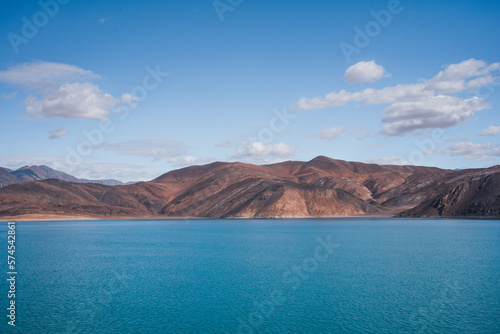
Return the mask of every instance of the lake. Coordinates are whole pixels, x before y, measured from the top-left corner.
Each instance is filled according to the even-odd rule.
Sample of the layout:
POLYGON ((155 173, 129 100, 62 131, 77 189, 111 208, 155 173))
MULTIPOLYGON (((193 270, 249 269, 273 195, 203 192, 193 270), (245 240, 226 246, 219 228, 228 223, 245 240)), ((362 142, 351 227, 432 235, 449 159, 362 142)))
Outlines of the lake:
MULTIPOLYGON (((500 333, 500 221, 489 220, 419 219, 348 219, 287 220, 192 220, 16 222, 16 328, 7 325, 8 281, 2 278, 0 286, 2 309, 0 332, 5 333, 474 333, 500 333)), ((3 277, 7 277, 7 223, 1 223, 0 238, 3 277)))

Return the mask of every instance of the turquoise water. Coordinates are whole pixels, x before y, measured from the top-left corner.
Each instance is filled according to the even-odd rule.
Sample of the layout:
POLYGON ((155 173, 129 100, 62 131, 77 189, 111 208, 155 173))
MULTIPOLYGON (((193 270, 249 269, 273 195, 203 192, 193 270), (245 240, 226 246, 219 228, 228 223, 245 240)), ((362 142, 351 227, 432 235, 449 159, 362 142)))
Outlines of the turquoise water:
MULTIPOLYGON (((215 220, 51 222, 17 222, 16 328, 7 325, 7 280, 2 278, 0 286, 1 314, 0 332, 5 333, 500 333, 500 221, 474 220, 335 219, 331 220, 215 220)), ((0 238, 3 277, 7 277, 7 223, 1 223, 0 238)))

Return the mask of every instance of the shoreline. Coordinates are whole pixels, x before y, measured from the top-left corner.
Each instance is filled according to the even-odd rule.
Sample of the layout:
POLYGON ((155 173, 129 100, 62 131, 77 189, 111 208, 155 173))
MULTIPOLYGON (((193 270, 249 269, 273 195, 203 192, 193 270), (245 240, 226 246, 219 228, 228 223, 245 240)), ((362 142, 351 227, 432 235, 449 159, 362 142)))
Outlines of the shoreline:
POLYGON ((16 217, 11 216, 5 217, 0 217, 0 222, 14 222, 30 221, 34 222, 55 221, 87 221, 110 220, 189 220, 280 220, 303 219, 324 219, 347 218, 393 218, 395 217, 390 215, 384 216, 363 215, 341 216, 337 216, 299 217, 295 216, 285 217, 239 217, 221 218, 199 217, 175 217, 167 216, 169 217, 149 216, 144 217, 138 216, 113 216, 99 217, 77 216, 59 216, 55 217, 47 216, 38 217, 38 215, 23 215, 16 217))
POLYGON ((287 217, 239 217, 221 218, 199 217, 181 217, 139 216, 108 216, 104 217, 88 216, 70 216, 48 215, 42 215, 35 214, 31 215, 11 216, 0 217, 0 222, 45 222, 68 221, 98 221, 102 220, 106 221, 117 220, 143 220, 147 221, 164 220, 222 220, 226 221, 235 220, 317 220, 340 219, 412 219, 466 219, 489 220, 500 220, 500 217, 493 217, 489 216, 481 217, 474 216, 474 217, 463 216, 457 217, 442 217, 438 216, 434 217, 397 217, 393 214, 383 215, 375 215, 371 214, 340 216, 324 216, 310 217, 312 216, 302 217, 293 216, 287 217))
POLYGON ((109 216, 87 215, 68 215, 46 214, 28 214, 16 216, 8 216, 0 217, 0 222, 19 221, 31 221, 35 222, 40 221, 77 221, 112 220, 178 220, 182 219, 201 220, 211 220, 215 219, 220 220, 265 220, 273 219, 277 220, 294 219, 323 219, 346 218, 393 218, 397 214, 402 211, 400 207, 397 209, 390 209, 374 214, 343 215, 333 216, 303 216, 288 216, 266 217, 239 217, 219 218, 203 217, 181 216, 177 217, 171 216, 161 216, 157 215, 141 216, 109 216))

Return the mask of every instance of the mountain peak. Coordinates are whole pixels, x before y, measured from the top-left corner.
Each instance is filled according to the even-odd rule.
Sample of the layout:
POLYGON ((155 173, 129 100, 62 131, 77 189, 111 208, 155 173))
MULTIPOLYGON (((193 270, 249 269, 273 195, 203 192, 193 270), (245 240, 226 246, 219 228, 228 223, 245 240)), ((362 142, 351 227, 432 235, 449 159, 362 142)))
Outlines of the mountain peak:
POLYGON ((319 155, 309 161, 310 162, 331 162, 335 160, 331 158, 323 155, 319 155))

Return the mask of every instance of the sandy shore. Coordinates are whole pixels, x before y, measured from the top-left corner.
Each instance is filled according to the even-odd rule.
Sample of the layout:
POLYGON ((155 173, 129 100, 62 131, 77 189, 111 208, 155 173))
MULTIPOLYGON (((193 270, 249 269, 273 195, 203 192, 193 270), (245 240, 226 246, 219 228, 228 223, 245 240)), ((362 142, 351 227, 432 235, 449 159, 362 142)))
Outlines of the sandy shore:
POLYGON ((26 215, 12 216, 0 217, 0 222, 17 221, 65 221, 69 220, 73 221, 96 220, 119 220, 142 219, 161 219, 158 216, 150 217, 149 216, 143 217, 113 216, 84 216, 62 215, 55 215, 30 214, 26 215))
POLYGON ((340 218, 389 218, 401 211, 394 211, 387 211, 377 214, 369 214, 345 216, 338 216, 300 217, 295 216, 291 217, 259 217, 217 218, 191 217, 141 216, 104 216, 62 215, 31 214, 25 215, 0 217, 0 222, 25 221, 74 221, 97 220, 165 220, 188 219, 204 220, 209 219, 225 219, 229 220, 234 219, 293 219, 317 219, 340 218))
POLYGON ((79 215, 75 216, 71 215, 56 215, 34 214, 27 214, 29 215, 10 216, 0 217, 0 222, 25 221, 82 221, 89 220, 87 221, 98 220, 165 220, 188 219, 195 219, 199 220, 214 219, 212 218, 188 217, 176 217, 168 216, 170 217, 160 216, 106 216, 87 216, 79 215))

